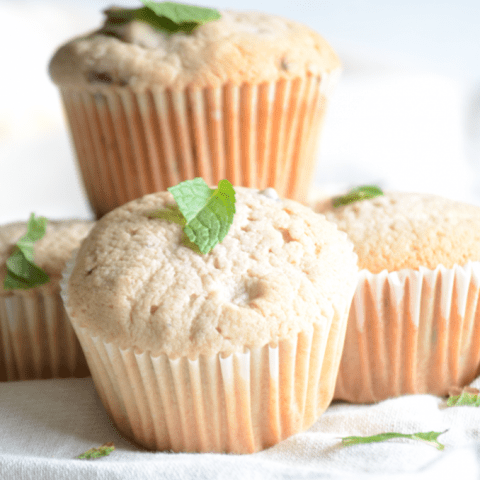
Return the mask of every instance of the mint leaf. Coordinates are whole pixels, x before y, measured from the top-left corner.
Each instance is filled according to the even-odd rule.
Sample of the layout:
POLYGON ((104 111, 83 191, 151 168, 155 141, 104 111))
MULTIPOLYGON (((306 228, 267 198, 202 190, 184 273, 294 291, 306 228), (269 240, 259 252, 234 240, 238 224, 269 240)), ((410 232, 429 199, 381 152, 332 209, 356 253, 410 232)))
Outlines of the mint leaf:
POLYGON ((191 242, 195 243, 202 253, 207 253, 218 243, 224 239, 232 223, 235 212, 235 191, 228 180, 220 180, 217 190, 211 190, 202 178, 197 178, 193 180, 188 180, 168 189, 172 194, 176 201, 187 222, 183 230, 191 242))
POLYGON ((194 23, 197 25, 220 19, 221 15, 217 10, 203 7, 172 2, 156 2, 148 0, 141 0, 144 5, 155 13, 159 17, 166 17, 175 24, 180 25, 187 23, 194 23))
POLYGON ((93 448, 88 450, 75 458, 79 459, 91 459, 108 456, 115 449, 114 442, 109 442, 97 448, 93 448))
POLYGON ((168 188, 168 190, 173 196, 179 208, 187 222, 189 222, 195 218, 208 201, 214 191, 206 183, 202 178, 198 177, 194 179, 182 182, 175 186, 168 188))
POLYGON ((221 15, 217 10, 203 7, 171 2, 156 2, 148 0, 142 0, 144 7, 132 9, 113 7, 104 11, 107 16, 107 24, 114 25, 123 25, 134 20, 142 21, 165 33, 170 34, 178 32, 190 33, 198 26, 208 22, 220 19, 221 15))
POLYGON ((354 188, 346 194, 342 196, 337 197, 333 199, 333 206, 336 208, 340 206, 349 204, 354 202, 372 198, 383 195, 383 191, 378 187, 374 185, 366 185, 354 188))
POLYGON ((469 406, 480 407, 480 392, 478 389, 466 387, 461 390, 455 394, 450 393, 450 396, 447 401, 447 406, 451 407, 458 406, 469 406))
POLYGON ((17 243, 12 253, 6 262, 7 271, 4 281, 4 290, 19 289, 27 289, 37 287, 50 281, 48 275, 39 267, 34 264, 34 243, 45 236, 46 226, 48 220, 44 217, 35 218, 35 214, 32 212, 27 227, 27 232, 17 243))
POLYGON ((218 243, 224 239, 232 223, 235 210, 235 192, 230 182, 225 179, 220 181, 216 190, 210 189, 203 179, 198 177, 192 180, 185 181, 176 186, 168 188, 174 197, 187 222, 184 228, 185 233, 191 242, 195 243, 203 254, 207 253, 218 243))
POLYGON ((382 442, 394 438, 404 438, 422 441, 437 448, 439 450, 444 450, 444 445, 438 442, 437 438, 448 430, 441 432, 436 432, 432 431, 428 432, 421 432, 410 434, 405 434, 393 432, 383 433, 371 436, 351 436, 342 438, 342 443, 344 446, 348 446, 357 444, 382 442))
POLYGON ((208 22, 220 19, 221 15, 217 10, 208 8, 171 2, 156 2, 148 0, 142 0, 144 7, 136 9, 110 8, 104 12, 107 16, 107 24, 114 25, 122 25, 134 20, 138 20, 149 24, 158 30, 162 31, 169 34, 181 31, 185 33, 190 33, 198 26, 208 22))
POLYGON ((202 178, 198 177, 192 180, 185 181, 168 189, 173 195, 177 205, 170 205, 163 209, 149 213, 147 218, 159 218, 182 225, 186 237, 184 241, 185 245, 204 254, 208 253, 215 245, 223 240, 227 234, 233 221, 233 217, 235 213, 235 192, 230 182, 225 179, 220 181, 217 189, 211 189, 202 178))
POLYGON ((186 222, 185 218, 179 209, 178 205, 167 205, 165 209, 155 211, 149 214, 148 213, 148 218, 158 218, 162 219, 185 226, 186 222))

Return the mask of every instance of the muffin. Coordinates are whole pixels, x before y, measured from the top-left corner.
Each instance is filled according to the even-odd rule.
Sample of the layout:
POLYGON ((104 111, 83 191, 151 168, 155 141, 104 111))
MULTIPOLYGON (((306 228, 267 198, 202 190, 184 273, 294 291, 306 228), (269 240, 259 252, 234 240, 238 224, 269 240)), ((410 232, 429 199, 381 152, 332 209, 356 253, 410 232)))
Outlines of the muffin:
POLYGON ((328 100, 339 75, 340 65, 338 57, 324 39, 307 27, 290 20, 255 12, 223 11, 220 19, 200 25, 191 32, 166 33, 139 19, 124 20, 126 9, 107 9, 105 24, 98 30, 68 42, 56 52, 50 63, 49 70, 52 80, 59 87, 88 198, 98 218, 118 206, 146 194, 164 190, 180 181, 200 176, 211 186, 226 178, 235 185, 259 188, 274 187, 281 196, 303 201, 311 181, 316 155, 316 147, 328 100))
POLYGON ((27 223, 21 222, 0 226, 0 381, 33 379, 74 376, 79 377, 89 376, 89 372, 83 353, 63 307, 59 283, 62 271, 73 250, 77 248, 92 227, 93 222, 77 220, 47 222, 45 236, 34 244, 34 263, 49 275, 48 283, 28 289, 5 289, 4 282, 7 272, 6 263, 19 239, 27 233, 27 223))
POLYGON ((207 254, 201 255, 183 243, 181 225, 157 218, 148 218, 148 213, 173 203, 173 196, 167 192, 150 194, 116 209, 100 219, 79 250, 75 260, 67 270, 62 288, 67 311, 84 350, 97 390, 110 417, 124 435, 149 449, 191 452, 215 452, 248 453, 264 449, 312 425, 331 402, 343 344, 348 311, 356 283, 357 267, 352 245, 334 225, 297 202, 272 198, 253 189, 237 187, 236 213, 227 236, 207 254))
POLYGON ((480 283, 480 208, 433 195, 391 192, 377 197, 334 208, 331 202, 316 207, 330 220, 335 222, 339 229, 347 233, 359 258, 359 281, 350 312, 344 349, 334 398, 357 403, 369 403, 405 394, 426 393, 444 396, 451 387, 460 387, 470 383, 480 372, 480 313, 477 307, 480 283))

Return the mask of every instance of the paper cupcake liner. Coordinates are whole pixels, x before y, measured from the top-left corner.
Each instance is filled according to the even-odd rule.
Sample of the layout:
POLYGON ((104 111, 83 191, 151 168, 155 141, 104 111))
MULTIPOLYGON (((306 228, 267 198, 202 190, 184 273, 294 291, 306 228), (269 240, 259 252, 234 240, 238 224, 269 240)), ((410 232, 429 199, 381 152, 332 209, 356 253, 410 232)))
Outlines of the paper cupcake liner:
POLYGON ((136 92, 126 87, 107 87, 100 90, 77 90, 70 88, 60 88, 80 169, 89 200, 98 218, 118 206, 146 194, 164 190, 185 180, 200 176, 210 185, 215 185, 225 177, 233 184, 257 188, 275 187, 280 196, 304 201, 311 181, 315 160, 316 145, 328 98, 339 76, 339 70, 321 77, 311 76, 256 85, 246 84, 239 86, 227 84, 219 88, 192 89, 173 91, 153 87, 143 92, 136 92))
POLYGON ((99 337, 92 337, 85 328, 76 328, 79 339, 85 352, 96 388, 107 411, 119 430, 127 437, 152 450, 168 450, 188 452, 212 452, 251 453, 268 447, 312 425, 331 402, 345 333, 346 313, 342 319, 338 316, 322 325, 315 325, 311 332, 300 332, 295 338, 280 341, 278 345, 246 349, 223 358, 221 354, 210 356, 202 356, 194 360, 184 357, 172 359, 164 354, 153 356, 148 352, 136 353, 134 348, 122 350, 112 343, 104 343, 99 337))
POLYGON ((87 364, 79 343, 65 311, 60 294, 37 291, 28 293, 27 295, 14 293, 0 298, 0 381, 5 381, 62 377, 84 377, 89 375, 87 364))
POLYGON ((480 306, 478 301, 480 293, 480 262, 470 262, 463 266, 456 265, 450 269, 440 266, 435 269, 403 270, 397 272, 373 274, 365 270, 360 272, 359 281, 350 312, 344 348, 334 398, 361 403, 369 403, 405 394, 422 393, 446 395, 451 387, 462 386, 470 383, 480 373, 480 306))

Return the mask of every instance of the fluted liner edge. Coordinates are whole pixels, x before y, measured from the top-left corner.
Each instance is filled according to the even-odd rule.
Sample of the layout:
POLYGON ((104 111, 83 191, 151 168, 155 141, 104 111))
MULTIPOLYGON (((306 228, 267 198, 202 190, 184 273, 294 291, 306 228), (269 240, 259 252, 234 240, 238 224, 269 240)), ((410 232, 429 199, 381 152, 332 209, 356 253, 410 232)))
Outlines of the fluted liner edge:
POLYGON ((61 87, 61 93, 79 166, 88 198, 98 218, 118 206, 146 194, 164 190, 185 180, 200 176, 212 186, 225 177, 234 184, 256 188, 274 187, 281 197, 305 200, 315 165, 316 149, 328 99, 338 79, 339 71, 326 74, 260 84, 227 85, 217 88, 193 89, 174 91, 156 87, 138 93, 126 87, 80 90, 69 87, 61 87))
POLYGON ((361 403, 369 403, 405 394, 424 393, 439 395, 446 395, 451 387, 467 385, 480 373, 480 262, 469 262, 463 266, 456 265, 449 269, 441 265, 434 269, 403 270, 389 273, 385 270, 375 275, 363 269, 359 274, 359 280, 350 311, 344 348, 334 398, 361 403))

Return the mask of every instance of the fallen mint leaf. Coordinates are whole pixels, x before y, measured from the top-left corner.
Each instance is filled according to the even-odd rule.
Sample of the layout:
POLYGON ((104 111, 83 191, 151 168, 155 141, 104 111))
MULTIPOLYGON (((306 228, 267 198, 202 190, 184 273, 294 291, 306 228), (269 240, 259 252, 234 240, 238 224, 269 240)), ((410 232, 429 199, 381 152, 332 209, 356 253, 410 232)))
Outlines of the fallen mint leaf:
POLYGON ((109 442, 97 448, 93 448, 88 450, 75 458, 79 459, 91 459, 103 457, 108 456, 115 449, 114 442, 109 442))
POLYGON ((458 406, 469 406, 480 407, 480 391, 477 389, 469 387, 466 387, 462 389, 457 389, 460 391, 449 392, 449 397, 447 401, 447 406, 451 407, 458 406))
POLYGON ((346 194, 342 196, 337 197, 333 199, 333 207, 337 207, 349 204, 354 202, 372 198, 383 195, 383 191, 378 187, 374 185, 367 185, 363 186, 355 187, 346 194))
POLYGON ((394 438, 405 438, 415 440, 419 440, 436 447, 439 451, 444 449, 444 445, 438 442, 437 438, 448 430, 441 432, 422 432, 410 434, 405 434, 393 432, 383 433, 371 436, 351 436, 342 438, 342 443, 344 446, 348 446, 357 444, 382 442, 394 438))

